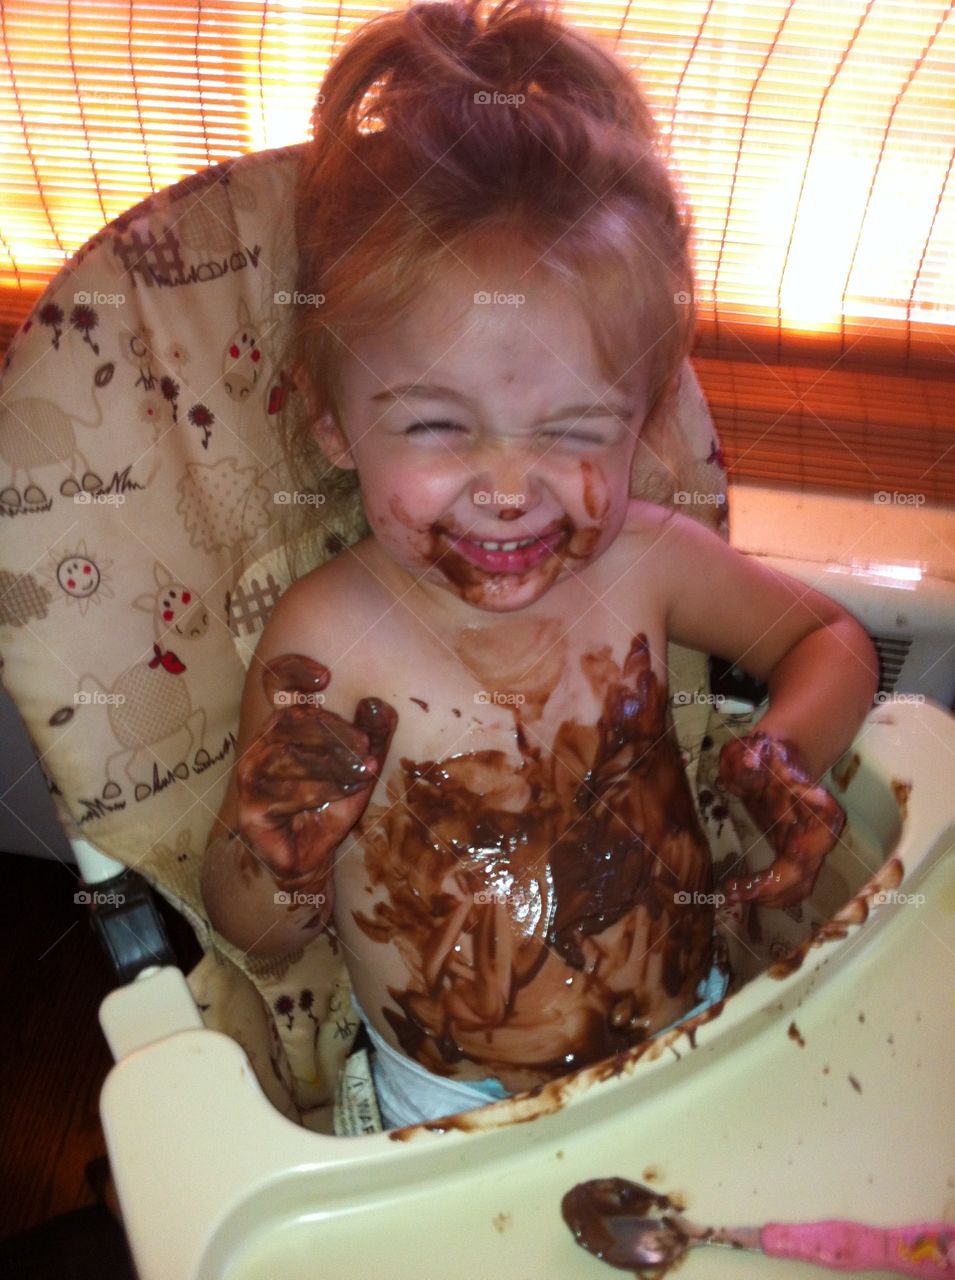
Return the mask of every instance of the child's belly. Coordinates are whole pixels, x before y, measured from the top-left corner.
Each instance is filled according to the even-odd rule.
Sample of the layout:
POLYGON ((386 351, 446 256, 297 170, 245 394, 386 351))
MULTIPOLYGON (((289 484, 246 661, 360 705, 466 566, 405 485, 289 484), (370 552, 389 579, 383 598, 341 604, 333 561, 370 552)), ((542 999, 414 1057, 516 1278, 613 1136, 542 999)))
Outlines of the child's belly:
POLYGON ((677 743, 666 727, 666 692, 649 671, 635 681, 611 682, 597 725, 562 721, 549 745, 519 729, 497 749, 473 751, 437 761, 389 760, 386 802, 370 805, 354 838, 337 859, 335 922, 364 1011, 387 1039, 433 1072, 467 1079, 495 1075, 511 1090, 526 1088, 634 1045, 688 1011, 711 964, 713 907, 697 900, 711 889, 711 856, 696 816, 677 743))

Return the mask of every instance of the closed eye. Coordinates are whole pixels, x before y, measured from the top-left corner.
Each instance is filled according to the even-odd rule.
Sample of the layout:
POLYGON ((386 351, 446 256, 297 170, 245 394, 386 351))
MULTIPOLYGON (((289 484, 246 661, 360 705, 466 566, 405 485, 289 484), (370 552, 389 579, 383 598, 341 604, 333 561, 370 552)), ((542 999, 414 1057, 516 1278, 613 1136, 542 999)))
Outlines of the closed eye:
POLYGON ((602 436, 575 431, 567 430, 568 431, 555 430, 542 433, 548 436, 560 440, 567 440, 598 444, 608 443, 602 436))
POLYGON ((416 434, 423 431, 442 431, 446 429, 453 430, 461 430, 458 424, 448 421, 434 421, 432 422, 417 422, 410 425, 406 428, 404 434, 409 435, 416 434))

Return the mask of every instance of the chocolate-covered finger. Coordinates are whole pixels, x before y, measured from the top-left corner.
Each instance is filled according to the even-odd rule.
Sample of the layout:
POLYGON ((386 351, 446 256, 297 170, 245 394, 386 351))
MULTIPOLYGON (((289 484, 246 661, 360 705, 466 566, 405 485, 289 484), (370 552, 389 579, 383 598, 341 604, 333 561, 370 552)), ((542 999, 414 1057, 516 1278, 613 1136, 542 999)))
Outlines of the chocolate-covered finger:
POLYGON ((321 705, 316 696, 330 681, 330 670, 323 664, 302 654, 285 654, 270 660, 263 668, 262 677, 263 686, 266 696, 273 705, 278 707, 291 704, 295 694, 307 700, 310 696, 315 699, 314 705, 321 705))
POLYGON ((769 871, 728 880, 720 887, 727 903, 751 903, 756 902, 762 905, 772 905, 766 900, 779 889, 780 885, 769 871))
POLYGON ((608 758, 617 759, 621 748, 628 747, 637 752, 638 756, 643 757, 666 738, 665 700, 659 696, 655 684, 655 677, 649 672, 638 677, 636 689, 618 686, 613 691, 609 712, 612 736, 608 758))
POLYGON ((822 860, 807 859, 803 861, 787 857, 779 857, 766 870, 756 873, 746 873, 737 877, 728 877, 721 888, 729 902, 754 903, 769 908, 779 908, 795 905, 804 900, 811 893, 822 865, 822 860))
POLYGON ((646 634, 641 632, 633 638, 629 652, 624 662, 623 675, 629 679, 635 679, 642 674, 650 672, 651 658, 646 634))
POLYGON ((368 742, 367 754, 373 756, 379 769, 383 764, 398 722, 398 714, 391 705, 379 698, 367 697, 360 700, 356 707, 355 718, 355 726, 367 736, 368 742))

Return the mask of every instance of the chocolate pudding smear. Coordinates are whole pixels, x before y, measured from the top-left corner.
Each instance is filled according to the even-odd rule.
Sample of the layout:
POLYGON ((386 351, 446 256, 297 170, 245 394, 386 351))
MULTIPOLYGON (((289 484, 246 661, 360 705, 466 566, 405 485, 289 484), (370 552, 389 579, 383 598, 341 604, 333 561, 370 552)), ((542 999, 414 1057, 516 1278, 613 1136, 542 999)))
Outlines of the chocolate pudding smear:
POLYGON ((372 940, 397 946, 410 978, 405 989, 387 988, 396 1008, 383 1011, 407 1054, 440 1075, 497 1075, 509 1089, 528 1088, 638 1044, 694 1006, 696 988, 712 961, 714 908, 692 901, 711 888, 711 856, 695 810, 668 711, 666 686, 652 672, 646 635, 634 637, 621 670, 606 646, 581 658, 585 674, 603 703, 596 726, 562 720, 549 749, 533 728, 540 708, 532 703, 512 706, 520 764, 502 750, 482 750, 424 762, 403 758, 385 781, 389 804, 369 805, 359 827, 370 884, 385 890, 369 913, 355 912, 355 921, 372 940))
MULTIPOLYGON (((478 606, 504 597, 515 584, 534 580, 541 595, 555 582, 564 569, 579 570, 595 553, 608 527, 611 506, 606 479, 599 467, 588 460, 582 460, 580 466, 584 509, 592 524, 579 525, 567 514, 537 533, 535 551, 542 553, 527 568, 506 567, 507 555, 500 555, 496 567, 484 567, 476 563, 459 549, 461 543, 467 541, 467 532, 439 522, 420 529, 397 496, 390 501, 391 517, 415 534, 415 551, 421 560, 437 568, 460 599, 478 606)), ((504 516, 508 522, 518 517, 517 511, 507 511, 504 516)), ((501 530, 502 541, 512 532, 506 527, 501 530)))

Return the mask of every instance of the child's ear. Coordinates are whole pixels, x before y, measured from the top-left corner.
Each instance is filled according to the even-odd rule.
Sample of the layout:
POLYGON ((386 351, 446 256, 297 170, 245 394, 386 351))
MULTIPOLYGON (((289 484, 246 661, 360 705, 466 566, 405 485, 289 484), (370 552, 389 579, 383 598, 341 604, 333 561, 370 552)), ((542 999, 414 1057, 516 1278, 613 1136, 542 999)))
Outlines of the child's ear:
POLYGON ((341 469, 350 470, 356 469, 356 464, 352 456, 350 447, 343 431, 329 413, 313 420, 310 430, 312 435, 325 457, 335 466, 341 469))
POLYGON ((356 464, 351 456, 350 449, 344 433, 334 420, 330 414, 319 415, 317 411, 316 400, 310 380, 303 366, 296 364, 293 368, 293 383, 304 399, 310 420, 310 433, 329 462, 342 469, 355 469, 356 464))

